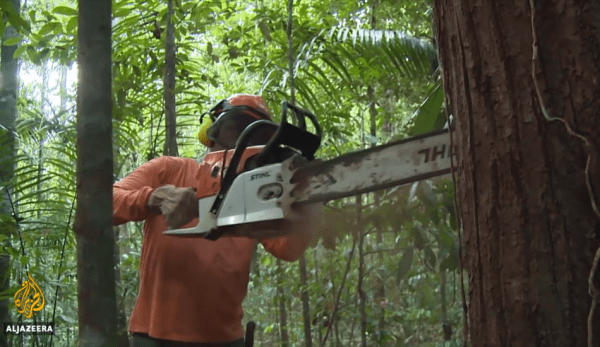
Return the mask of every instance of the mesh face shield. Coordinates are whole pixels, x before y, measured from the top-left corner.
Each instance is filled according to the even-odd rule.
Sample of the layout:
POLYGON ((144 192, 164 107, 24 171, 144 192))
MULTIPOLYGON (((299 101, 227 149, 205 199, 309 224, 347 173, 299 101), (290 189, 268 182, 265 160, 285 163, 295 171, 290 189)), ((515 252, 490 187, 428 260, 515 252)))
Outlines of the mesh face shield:
MULTIPOLYGON (((211 140, 227 149, 231 149, 235 148, 238 137, 247 126, 256 121, 269 118, 259 111, 253 108, 246 106, 229 106, 217 115, 216 121, 210 127, 206 133, 207 137, 211 140)), ((266 144, 274 133, 273 129, 260 129, 250 138, 249 146, 263 145, 266 144)))

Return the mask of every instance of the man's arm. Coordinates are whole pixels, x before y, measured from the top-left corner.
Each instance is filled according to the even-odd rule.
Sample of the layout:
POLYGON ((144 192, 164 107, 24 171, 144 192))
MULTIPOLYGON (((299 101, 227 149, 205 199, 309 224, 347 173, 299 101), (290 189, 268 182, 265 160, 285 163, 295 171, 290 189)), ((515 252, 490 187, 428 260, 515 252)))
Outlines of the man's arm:
POLYGON ((261 242, 263 246, 269 253, 282 260, 292 262, 300 258, 315 236, 317 230, 321 227, 322 223, 323 203, 314 204, 298 207, 298 211, 305 217, 301 222, 288 222, 282 227, 290 229, 291 233, 285 236, 263 240, 261 242))
POLYGON ((113 225, 119 225, 131 221, 140 221, 145 219, 152 214, 160 214, 160 210, 148 207, 148 202, 153 191, 160 186, 165 175, 165 171, 168 167, 164 162, 164 157, 159 157, 148 162, 137 168, 129 175, 113 185, 113 225))
POLYGON ((176 160, 172 157, 159 157, 148 162, 139 167, 135 171, 113 186, 113 224, 117 225, 132 221, 140 221, 146 219, 150 215, 164 215, 167 225, 177 228, 198 217, 197 202, 195 188, 187 187, 177 187, 170 184, 172 173, 184 170, 180 160, 176 160))

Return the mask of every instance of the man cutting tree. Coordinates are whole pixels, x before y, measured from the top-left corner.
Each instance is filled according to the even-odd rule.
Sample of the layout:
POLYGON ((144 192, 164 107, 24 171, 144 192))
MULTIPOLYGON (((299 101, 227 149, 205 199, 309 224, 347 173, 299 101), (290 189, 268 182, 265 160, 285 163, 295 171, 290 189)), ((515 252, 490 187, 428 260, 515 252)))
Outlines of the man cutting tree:
MULTIPOLYGON (((244 346, 242 319, 243 315, 242 302, 247 292, 251 260, 257 240, 239 237, 223 237, 215 241, 210 241, 203 238, 187 238, 162 234, 169 228, 189 227, 198 224, 198 202, 195 189, 198 185, 197 172, 200 164, 194 159, 164 156, 149 161, 115 184, 113 197, 114 225, 118 225, 131 221, 145 220, 141 257, 139 294, 130 319, 129 329, 133 334, 133 347, 200 346, 244 346)), ((239 94, 231 97, 211 110, 211 116, 215 121, 205 134, 202 130, 199 136, 210 152, 222 151, 234 148, 237 138, 246 126, 258 120, 271 120, 270 113, 262 98, 254 95, 239 94)), ((307 205, 297 211, 305 216, 302 222, 281 223, 277 228, 286 228, 292 232, 287 236, 268 239, 259 241, 267 251, 276 257, 287 261, 295 261, 302 255, 310 242, 319 223, 322 205, 307 205)), ((265 135, 254 140, 254 145, 264 144, 269 139, 265 135)))

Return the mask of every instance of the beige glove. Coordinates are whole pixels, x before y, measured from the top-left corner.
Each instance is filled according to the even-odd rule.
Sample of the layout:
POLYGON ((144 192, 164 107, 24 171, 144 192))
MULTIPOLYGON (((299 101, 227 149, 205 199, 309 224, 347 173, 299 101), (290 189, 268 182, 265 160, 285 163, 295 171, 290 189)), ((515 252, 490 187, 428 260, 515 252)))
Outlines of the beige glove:
POLYGON ((195 218, 198 218, 198 201, 196 198, 196 193, 194 188, 179 188, 172 185, 166 185, 155 189, 152 193, 148 203, 148 207, 153 213, 164 215, 169 229, 177 229, 188 223, 195 218))

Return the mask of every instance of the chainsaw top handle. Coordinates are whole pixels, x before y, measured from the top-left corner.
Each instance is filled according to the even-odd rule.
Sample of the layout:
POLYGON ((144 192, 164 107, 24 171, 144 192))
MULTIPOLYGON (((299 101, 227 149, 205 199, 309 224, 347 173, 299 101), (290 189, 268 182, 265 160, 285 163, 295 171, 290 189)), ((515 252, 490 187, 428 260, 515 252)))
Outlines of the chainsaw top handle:
POLYGON ((280 124, 275 133, 267 143, 264 148, 253 160, 253 167, 260 167, 268 164, 273 153, 282 145, 298 150, 302 153, 302 156, 310 161, 314 159, 314 154, 320 146, 322 135, 322 130, 315 115, 305 110, 290 104, 287 102, 283 102, 282 107, 282 119, 280 124), (287 122, 287 117, 288 109, 293 110, 299 127, 297 127, 287 122), (304 118, 309 118, 315 129, 315 135, 306 130, 306 124, 304 118))

